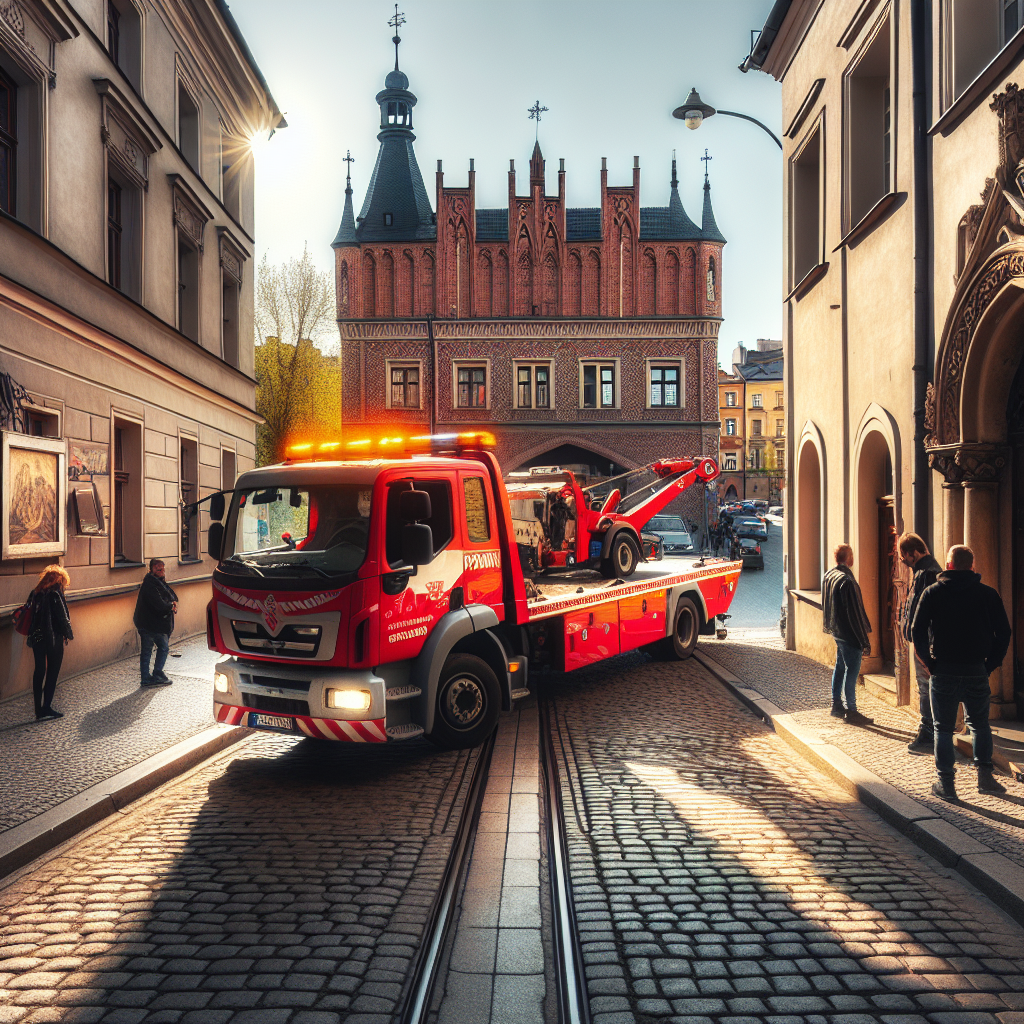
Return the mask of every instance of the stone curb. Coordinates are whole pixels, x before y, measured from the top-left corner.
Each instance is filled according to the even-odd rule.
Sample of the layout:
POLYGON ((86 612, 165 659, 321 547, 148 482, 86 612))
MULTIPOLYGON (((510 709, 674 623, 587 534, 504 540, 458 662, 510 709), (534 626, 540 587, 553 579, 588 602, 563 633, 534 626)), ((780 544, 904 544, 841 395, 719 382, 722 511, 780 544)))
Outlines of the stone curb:
POLYGON ((198 765, 204 760, 250 735, 250 730, 217 725, 150 757, 23 823, 0 833, 0 880, 83 831, 115 813, 147 793, 198 765))
POLYGON ((955 869, 1017 921, 1024 926, 1024 874, 1018 865, 978 841, 942 817, 890 785, 815 732, 796 722, 794 715, 785 712, 698 649, 693 656, 747 707, 808 761, 943 864, 955 869))

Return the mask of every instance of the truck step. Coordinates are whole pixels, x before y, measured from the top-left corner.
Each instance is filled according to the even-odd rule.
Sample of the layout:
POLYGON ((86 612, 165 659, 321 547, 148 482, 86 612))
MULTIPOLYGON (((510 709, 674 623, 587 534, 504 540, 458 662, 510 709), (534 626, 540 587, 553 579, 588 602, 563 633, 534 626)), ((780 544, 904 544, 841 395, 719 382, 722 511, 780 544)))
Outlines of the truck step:
POLYGON ((389 701, 397 701, 404 700, 420 696, 422 692, 421 688, 411 685, 392 687, 386 690, 386 699, 389 701))
POLYGON ((530 695, 530 691, 528 687, 523 687, 512 690, 510 699, 515 700, 527 697, 530 695))
POLYGON ((389 739, 397 741, 413 739, 423 735, 424 731, 422 726, 410 723, 400 725, 387 727, 385 731, 389 739))

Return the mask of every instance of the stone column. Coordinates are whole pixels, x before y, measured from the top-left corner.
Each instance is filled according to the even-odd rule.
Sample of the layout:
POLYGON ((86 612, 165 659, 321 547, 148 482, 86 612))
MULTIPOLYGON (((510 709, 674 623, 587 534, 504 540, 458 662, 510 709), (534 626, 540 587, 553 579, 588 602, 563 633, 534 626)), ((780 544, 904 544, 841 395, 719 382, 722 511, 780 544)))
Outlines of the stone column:
POLYGON ((936 548, 941 548, 934 554, 941 563, 950 546, 964 543, 964 491, 961 482, 944 482, 942 486, 943 495, 944 525, 944 533, 941 545, 935 544, 936 548))

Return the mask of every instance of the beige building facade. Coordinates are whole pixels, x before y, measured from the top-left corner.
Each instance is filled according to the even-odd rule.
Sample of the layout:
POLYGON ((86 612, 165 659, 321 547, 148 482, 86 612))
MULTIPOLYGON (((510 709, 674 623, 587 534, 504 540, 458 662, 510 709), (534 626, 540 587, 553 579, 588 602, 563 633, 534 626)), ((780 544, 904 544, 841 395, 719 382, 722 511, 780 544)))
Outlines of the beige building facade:
POLYGON ((203 631, 212 563, 204 556, 207 515, 194 503, 234 481, 236 474, 254 465, 256 425, 253 338, 254 239, 252 138, 284 122, 223 0, 73 0, 13 0, 0 6, 0 424, 3 428, 3 556, 0 562, 0 699, 30 687, 32 655, 11 625, 11 612, 24 601, 42 566, 59 561, 70 573, 69 602, 76 639, 66 650, 64 676, 138 650, 131 616, 147 559, 161 556, 180 599, 176 636, 203 631))
POLYGON ((910 703, 912 670, 897 625, 910 577, 897 557, 896 539, 902 531, 916 531, 941 556, 952 543, 969 543, 984 581, 999 590, 1014 626, 1014 643, 1002 666, 991 677, 993 717, 1020 716, 1024 618, 1024 372, 1021 367, 1024 350, 1024 95, 1024 37, 1021 5, 1000 0, 795 0, 776 4, 744 67, 770 72, 782 85, 785 176, 785 326, 788 451, 793 483, 786 533, 790 647, 829 664, 835 647, 821 629, 820 581, 836 543, 850 541, 872 629, 872 650, 863 667, 866 683, 899 704, 910 703))

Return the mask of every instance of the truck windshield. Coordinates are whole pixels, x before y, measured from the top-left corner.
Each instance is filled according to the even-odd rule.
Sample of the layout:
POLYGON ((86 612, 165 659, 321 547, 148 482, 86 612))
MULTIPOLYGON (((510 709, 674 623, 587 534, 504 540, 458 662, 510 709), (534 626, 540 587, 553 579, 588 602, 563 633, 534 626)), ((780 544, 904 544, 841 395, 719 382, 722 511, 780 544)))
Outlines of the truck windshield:
POLYGON ((353 572, 364 562, 368 541, 372 490, 360 485, 303 486, 236 490, 228 523, 224 556, 219 570, 232 574, 271 577, 332 577, 353 572))

